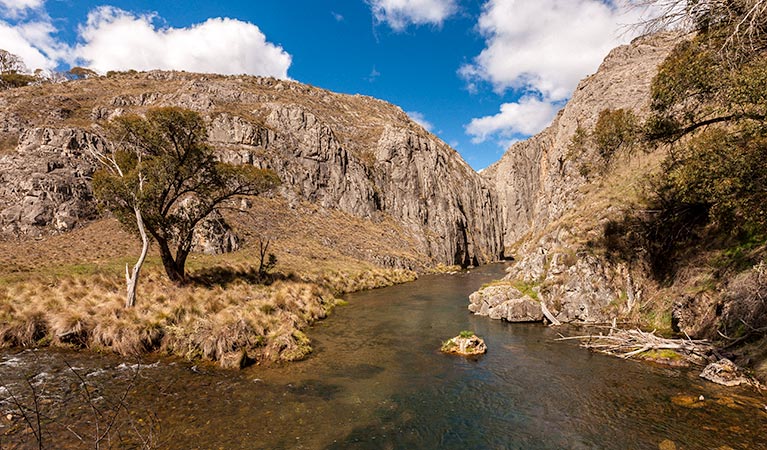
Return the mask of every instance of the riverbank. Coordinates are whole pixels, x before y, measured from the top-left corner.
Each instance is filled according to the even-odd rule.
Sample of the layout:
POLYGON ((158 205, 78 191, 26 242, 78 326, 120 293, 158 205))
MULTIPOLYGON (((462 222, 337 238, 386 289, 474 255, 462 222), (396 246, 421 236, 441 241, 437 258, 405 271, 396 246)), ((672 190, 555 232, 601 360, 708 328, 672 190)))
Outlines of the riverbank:
POLYGON ((272 247, 278 256, 278 264, 266 275, 258 274, 259 249, 251 245, 231 254, 211 256, 195 254, 189 261, 190 282, 183 286, 175 286, 165 276, 158 255, 151 254, 141 275, 136 307, 124 309, 123 267, 136 254, 135 239, 112 220, 102 220, 70 234, 33 241, 0 243, 0 278, 0 347, 41 347, 50 346, 114 352, 127 357, 154 352, 219 362, 223 367, 241 367, 254 362, 264 363, 302 359, 313 350, 303 330, 332 311, 343 294, 413 281, 418 275, 412 270, 387 268, 317 247, 308 256, 300 247, 290 252, 290 242, 277 239, 272 247))
MULTIPOLYGON (((138 369, 134 359, 105 354, 49 350, 0 352, 0 379, 15 393, 28 392, 27 377, 38 391, 44 385, 47 401, 40 406, 48 418, 46 439, 60 448, 83 448, 92 440, 94 422, 69 363, 91 388, 108 400, 118 401, 130 386, 126 407, 112 431, 113 442, 129 449, 136 435, 131 420, 144 438, 151 437, 159 449, 217 448, 238 449, 268 448, 340 449, 345 448, 523 448, 527 449, 576 448, 622 449, 695 448, 764 448, 763 431, 767 421, 764 399, 741 387, 725 388, 701 379, 696 371, 623 360, 590 352, 573 342, 555 342, 562 329, 533 324, 512 324, 467 314, 466 297, 481 285, 503 274, 503 264, 481 267, 451 275, 424 275, 412 283, 350 294, 329 320, 318 321, 308 332, 315 351, 302 361, 228 371, 174 358, 146 358, 138 369), (472 330, 485 339, 489 352, 478 359, 459 358, 439 352, 440 342, 462 330, 472 330), (141 371, 133 386, 134 368, 141 371), (84 444, 67 427, 83 438, 84 444)), ((36 448, 34 438, 16 413, 12 422, 0 421, 4 450, 10 442, 21 448, 36 448)), ((0 412, 7 414, 14 408, 3 405, 0 393, 0 412)))

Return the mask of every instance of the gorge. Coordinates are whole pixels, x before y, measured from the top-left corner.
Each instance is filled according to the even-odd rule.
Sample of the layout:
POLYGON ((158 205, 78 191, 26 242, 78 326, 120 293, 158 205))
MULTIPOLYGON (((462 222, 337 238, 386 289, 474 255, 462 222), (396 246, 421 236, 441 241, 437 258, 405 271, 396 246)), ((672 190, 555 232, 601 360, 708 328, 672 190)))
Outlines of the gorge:
MULTIPOLYGON (((757 235, 693 255, 675 254, 675 270, 661 280, 637 248, 621 248, 633 230, 627 214, 643 208, 643 187, 665 163, 662 147, 614 154, 607 163, 598 145, 582 145, 582 136, 595 136, 602 119, 617 111, 643 122, 653 115, 653 77, 686 36, 662 33, 640 38, 611 52, 596 73, 583 80, 550 126, 533 138, 513 144, 498 162, 478 174, 456 152, 394 105, 366 96, 339 94, 293 81, 264 77, 199 74, 176 71, 120 72, 73 81, 0 91, 0 346, 17 349, 55 346, 37 366, 35 350, 3 350, 0 371, 15 390, 24 385, 22 370, 99 377, 100 357, 67 353, 74 348, 106 351, 105 364, 116 374, 118 359, 147 358, 173 375, 156 381, 138 405, 158 391, 178 402, 178 409, 157 411, 159 423, 198 423, 198 434, 186 436, 188 447, 228 443, 234 448, 301 446, 287 423, 303 426, 308 448, 458 446, 497 448, 507 441, 505 426, 515 424, 514 442, 523 447, 624 448, 638 441, 641 448, 694 448, 706 445, 758 448, 766 413, 760 401, 702 384, 690 370, 609 360, 571 345, 552 343, 558 331, 535 323, 512 326, 505 322, 542 322, 541 304, 559 322, 584 327, 618 322, 696 338, 719 339, 722 351, 763 381, 767 374, 762 293, 764 241, 757 235), (195 111, 205 119, 208 140, 220 161, 274 170, 283 183, 271 193, 234 202, 216 213, 195 238, 198 252, 190 260, 191 283, 177 287, 164 278, 157 252, 150 253, 135 309, 123 309, 121 269, 139 253, 136 238, 98 205, 90 181, 98 165, 90 150, 110 148, 107 130, 110 119, 169 105, 195 111), (469 328, 488 339, 488 357, 480 360, 452 360, 438 354, 439 341, 469 328), (216 423, 201 423, 192 400, 171 386, 176 380, 216 392, 216 423), (266 422, 271 426, 253 432, 252 443, 222 433, 230 406, 240 408, 237 430, 266 422), (267 252, 276 254, 277 264, 270 273, 255 270, 267 252), (268 408, 260 396, 290 405, 291 411, 268 408), (711 429, 696 426, 714 414, 722 422, 711 429), (521 410, 497 421, 492 411, 510 411, 521 403, 521 410), (625 421, 638 424, 624 436, 614 438, 625 421), (414 283, 346 296, 356 292, 420 279, 414 283), (550 389, 536 382, 544 372, 553 379, 550 389), (339 307, 339 320, 316 323, 339 307), (423 420, 424 409, 447 412, 423 420), (217 372, 212 363, 243 372, 217 372), (66 367, 56 359, 60 353, 76 367, 66 367), (550 422, 559 426, 552 437, 545 429, 550 422), (583 401, 588 402, 589 415, 580 415, 583 401), (515 305, 533 306, 519 315, 515 305), (598 402, 600 395, 621 401, 598 402), (271 429, 288 431, 268 437, 271 429), (411 382, 415 388, 397 396, 411 382)), ((4 427, 19 437, 25 425, 11 413, 4 427)))

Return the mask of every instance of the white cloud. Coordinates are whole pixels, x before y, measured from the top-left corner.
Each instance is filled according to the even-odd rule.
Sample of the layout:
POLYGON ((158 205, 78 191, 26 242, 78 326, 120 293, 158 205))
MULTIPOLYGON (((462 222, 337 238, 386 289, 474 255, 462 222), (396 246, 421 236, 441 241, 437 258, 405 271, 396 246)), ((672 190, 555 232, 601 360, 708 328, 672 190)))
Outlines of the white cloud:
POLYGON ((156 15, 137 15, 112 7, 101 7, 89 12, 87 23, 79 29, 81 41, 74 50, 74 56, 86 66, 97 71, 136 69, 137 70, 168 69, 227 74, 249 74, 288 78, 287 71, 291 63, 291 56, 280 47, 267 41, 265 36, 255 24, 227 18, 212 18, 202 23, 186 28, 157 28, 154 23, 156 15))
POLYGON ((557 101, 569 97, 579 80, 596 70, 601 61, 612 48, 629 41, 638 30, 629 33, 625 25, 638 22, 641 14, 639 10, 616 6, 615 2, 599 0, 487 0, 478 23, 478 29, 486 37, 486 47, 475 59, 473 63, 463 66, 459 72, 471 83, 481 80, 490 82, 499 94, 509 88, 540 93, 546 99, 557 101))
POLYGON ((409 111, 405 113, 415 122, 422 126, 426 130, 431 132, 433 129, 433 124, 427 120, 423 114, 419 112, 415 111, 409 111))
POLYGON ((473 137, 473 142, 482 142, 492 136, 501 145, 509 144, 511 138, 531 135, 541 130, 551 121, 562 104, 572 93, 578 82, 587 75, 594 72, 611 49, 632 39, 641 31, 628 26, 652 15, 652 10, 631 7, 632 0, 487 0, 477 26, 487 42, 485 48, 472 62, 459 68, 459 74, 465 78, 469 92, 476 92, 482 82, 490 83, 499 95, 510 89, 525 96, 516 103, 503 103, 498 114, 474 119, 466 127, 466 132, 473 137))
POLYGON ((457 5, 456 0, 368 0, 369 4, 376 22, 381 23, 387 23, 394 31, 402 31, 409 25, 423 25, 430 24, 439 26, 449 17, 457 11, 457 5))
POLYGON ((51 34, 56 31, 48 22, 31 22, 17 25, 13 25, 0 20, 0 48, 19 56, 30 70, 41 69, 52 70, 58 65, 57 61, 66 51, 65 47, 54 40, 51 34))
POLYGON ((521 135, 528 136, 539 132, 549 124, 557 112, 558 106, 548 101, 544 101, 532 96, 525 96, 515 103, 505 103, 501 105, 501 111, 497 114, 473 119, 466 127, 466 133, 472 137, 472 142, 476 144, 481 143, 491 137, 498 137, 502 145, 511 142, 515 135, 521 135))
POLYGON ((41 8, 43 5, 45 0, 0 0, 0 13, 4 17, 17 18, 24 15, 29 10, 33 10, 41 8))

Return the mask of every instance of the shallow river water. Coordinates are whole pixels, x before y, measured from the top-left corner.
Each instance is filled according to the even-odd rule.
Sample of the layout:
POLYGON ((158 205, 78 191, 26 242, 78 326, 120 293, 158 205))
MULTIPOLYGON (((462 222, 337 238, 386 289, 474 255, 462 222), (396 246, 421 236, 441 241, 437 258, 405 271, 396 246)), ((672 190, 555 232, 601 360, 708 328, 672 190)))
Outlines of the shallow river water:
POLYGON ((767 399, 752 391, 722 388, 699 379, 696 372, 610 358, 578 348, 574 342, 554 342, 558 332, 577 333, 573 329, 504 323, 468 314, 466 296, 485 282, 503 275, 503 265, 492 265, 453 275, 430 275, 408 284, 347 296, 348 303, 308 331, 315 351, 307 360, 279 367, 253 367, 239 372, 223 371, 210 366, 157 358, 143 361, 136 377, 130 362, 112 356, 44 350, 0 353, 0 410, 0 449, 37 448, 37 441, 8 395, 14 393, 21 404, 31 398, 31 388, 40 396, 41 428, 46 448, 94 448, 97 423, 102 436, 111 416, 97 417, 93 407, 106 412, 127 393, 117 420, 100 444, 102 448, 139 448, 142 440, 160 448, 193 449, 268 449, 291 448, 324 449, 693 449, 722 448, 767 449, 767 399), (440 354, 440 342, 470 328, 487 341, 489 353, 475 360, 440 354), (91 399, 84 393, 83 380, 90 386, 91 399))

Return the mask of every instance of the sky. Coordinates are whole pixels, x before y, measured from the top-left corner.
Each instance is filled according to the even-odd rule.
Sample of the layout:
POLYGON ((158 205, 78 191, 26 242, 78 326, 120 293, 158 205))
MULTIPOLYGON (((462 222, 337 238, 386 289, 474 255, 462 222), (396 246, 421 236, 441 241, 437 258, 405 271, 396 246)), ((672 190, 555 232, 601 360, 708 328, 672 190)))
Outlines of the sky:
POLYGON ((545 128, 570 96, 580 79, 594 72, 609 50, 632 39, 640 32, 633 26, 649 13, 626 5, 626 0, 245 0, 237 1, 45 0, 0 0, 0 48, 20 56, 30 69, 65 70, 77 65, 98 71, 169 69, 230 74, 248 74, 287 78, 342 93, 370 95, 396 104, 422 125, 457 150, 474 169, 480 170, 498 160, 511 143, 527 138, 545 128))

